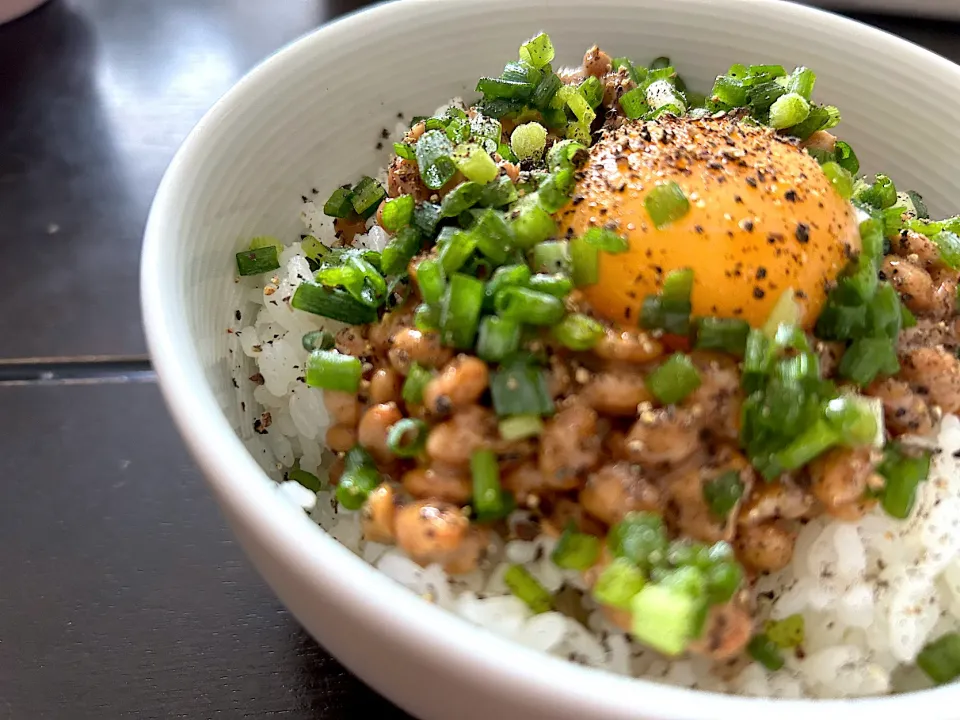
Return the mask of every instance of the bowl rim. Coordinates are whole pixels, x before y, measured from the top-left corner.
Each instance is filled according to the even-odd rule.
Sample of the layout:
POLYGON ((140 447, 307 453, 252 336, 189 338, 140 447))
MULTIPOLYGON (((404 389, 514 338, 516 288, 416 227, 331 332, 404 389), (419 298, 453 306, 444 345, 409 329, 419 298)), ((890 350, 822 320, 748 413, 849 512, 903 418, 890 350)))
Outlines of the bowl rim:
MULTIPOLYGON (((947 719, 950 698, 960 698, 960 684, 900 695, 852 699, 814 700, 762 699, 691 690, 580 666, 528 648, 484 630, 416 596, 357 557, 282 498, 231 427, 205 377, 199 353, 189 341, 191 334, 179 293, 178 269, 165 249, 182 206, 178 179, 191 174, 210 133, 261 87, 267 87, 289 61, 310 55, 330 37, 353 35, 369 23, 388 27, 398 15, 455 5, 461 0, 397 0, 365 8, 308 32, 261 61, 220 98, 189 133, 164 174, 151 207, 145 229, 140 272, 142 313, 148 347, 165 401, 184 440, 220 500, 271 555, 273 561, 321 580, 336 603, 347 603, 372 618, 390 615, 391 623, 379 626, 413 652, 435 654, 469 666, 504 693, 551 698, 555 703, 585 708, 599 716, 625 716, 641 709, 665 720, 706 720, 737 715, 748 720, 767 720, 772 710, 785 720, 802 720, 814 710, 825 718, 866 718, 880 712, 910 711, 947 719)), ((960 87, 960 68, 942 57, 884 31, 832 13, 780 0, 723 0, 732 13, 766 14, 772 21, 807 25, 825 24, 872 41, 875 51, 895 52, 927 71, 948 76, 960 87)), ((674 5, 711 6, 713 0, 673 0, 674 5)), ((517 0, 485 0, 490 5, 508 7, 517 0)), ((654 7, 657 0, 637 0, 637 4, 654 7)), ((572 5, 578 0, 558 0, 572 5)))

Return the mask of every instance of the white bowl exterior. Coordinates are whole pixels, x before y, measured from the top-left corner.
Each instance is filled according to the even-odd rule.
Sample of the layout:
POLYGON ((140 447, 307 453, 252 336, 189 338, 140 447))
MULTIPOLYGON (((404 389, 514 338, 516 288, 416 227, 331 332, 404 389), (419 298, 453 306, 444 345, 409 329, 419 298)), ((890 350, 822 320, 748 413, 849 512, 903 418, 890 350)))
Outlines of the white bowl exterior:
MULTIPOLYGON (((389 148, 376 150, 381 128, 393 128, 398 115, 426 114, 453 95, 468 95, 478 75, 497 74, 525 38, 543 28, 560 50, 559 63, 577 64, 580 51, 596 41, 609 52, 642 60, 669 54, 693 88, 708 89, 715 75, 734 62, 808 64, 818 72, 817 97, 842 107, 841 135, 857 149, 865 170, 887 170, 900 187, 920 190, 934 213, 947 213, 960 197, 960 147, 954 125, 960 114, 960 69, 942 59, 881 32, 801 6, 767 0, 596 0, 585 6, 581 0, 404 0, 355 15, 319 30, 277 53, 243 80, 200 122, 172 163, 160 187, 147 225, 142 268, 144 316, 148 339, 168 405, 242 545, 272 588, 310 632, 356 674, 406 709, 423 718, 646 718, 654 720, 736 717, 747 720, 808 717, 814 710, 807 702, 754 700, 703 694, 600 673, 534 653, 475 628, 426 603, 378 574, 279 498, 272 483, 237 438, 250 431, 251 397, 245 414, 230 380, 243 361, 226 330, 242 300, 232 257, 255 234, 273 234, 289 242, 299 237, 300 196, 317 187, 321 201, 337 185, 384 165, 389 148)), ((817 716, 850 720, 906 712, 934 720, 955 717, 960 688, 948 687, 907 697, 817 703, 817 716)))

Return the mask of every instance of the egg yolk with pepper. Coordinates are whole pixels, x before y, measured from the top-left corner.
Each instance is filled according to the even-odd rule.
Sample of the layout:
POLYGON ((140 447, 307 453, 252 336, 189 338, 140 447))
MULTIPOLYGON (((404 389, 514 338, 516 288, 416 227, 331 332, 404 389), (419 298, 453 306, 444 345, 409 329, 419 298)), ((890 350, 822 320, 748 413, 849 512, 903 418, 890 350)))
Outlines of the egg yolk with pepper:
POLYGON ((672 270, 693 269, 693 315, 744 319, 754 326, 762 325, 783 292, 792 288, 800 308, 802 325, 809 329, 815 322, 830 286, 860 247, 858 222, 853 207, 836 192, 818 164, 796 141, 731 116, 698 119, 666 117, 650 122, 629 122, 605 134, 592 148, 588 162, 580 170, 573 202, 559 213, 561 226, 568 236, 583 234, 589 227, 606 227, 627 238, 629 249, 621 253, 600 252, 599 282, 583 289, 584 296, 598 314, 627 325, 636 326, 644 297, 660 292, 664 279, 672 270), (673 181, 680 187, 690 206, 685 215, 657 229, 644 203, 652 188, 673 181))

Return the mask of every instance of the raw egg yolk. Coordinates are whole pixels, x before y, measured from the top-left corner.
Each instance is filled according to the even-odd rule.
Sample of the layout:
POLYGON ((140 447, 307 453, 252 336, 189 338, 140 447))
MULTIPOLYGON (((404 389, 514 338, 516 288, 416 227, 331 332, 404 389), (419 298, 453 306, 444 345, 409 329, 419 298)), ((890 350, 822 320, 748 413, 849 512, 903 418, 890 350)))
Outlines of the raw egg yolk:
POLYGON ((668 272, 686 268, 693 269, 693 315, 744 319, 754 326, 762 325, 783 292, 792 287, 800 306, 802 326, 809 328, 815 323, 830 286, 860 247, 858 222, 853 207, 836 192, 816 161, 794 141, 731 116, 698 119, 666 117, 650 122, 629 122, 605 134, 592 148, 589 160, 579 172, 574 201, 560 212, 560 223, 567 236, 579 235, 594 226, 606 226, 628 239, 629 249, 623 253, 600 252, 599 283, 583 288, 585 298, 603 317, 636 326, 644 297, 659 292, 668 272), (678 184, 690 204, 687 214, 658 230, 643 203, 652 188, 671 181, 678 184))

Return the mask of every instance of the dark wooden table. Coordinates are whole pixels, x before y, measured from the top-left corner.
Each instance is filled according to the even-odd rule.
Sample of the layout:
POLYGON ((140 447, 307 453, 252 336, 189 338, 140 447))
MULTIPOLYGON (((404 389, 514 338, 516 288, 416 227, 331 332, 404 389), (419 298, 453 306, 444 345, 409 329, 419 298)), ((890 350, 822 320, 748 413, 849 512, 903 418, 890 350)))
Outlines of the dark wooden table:
MULTIPOLYGON (((4 420, 0 454, 0 719, 208 718, 272 717, 294 720, 361 717, 401 718, 406 716, 357 681, 299 628, 241 556, 166 415, 144 353, 137 293, 140 238, 148 206, 162 172, 181 140, 216 98, 262 57, 308 30, 363 3, 350 0, 54 0, 42 9, 0 29, 0 384, 4 420)), ((869 20, 960 60, 960 28, 943 23, 871 18, 869 20)))

